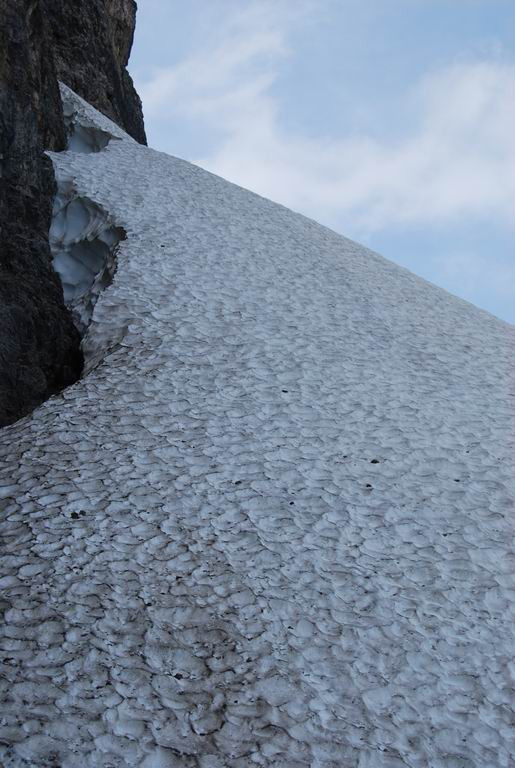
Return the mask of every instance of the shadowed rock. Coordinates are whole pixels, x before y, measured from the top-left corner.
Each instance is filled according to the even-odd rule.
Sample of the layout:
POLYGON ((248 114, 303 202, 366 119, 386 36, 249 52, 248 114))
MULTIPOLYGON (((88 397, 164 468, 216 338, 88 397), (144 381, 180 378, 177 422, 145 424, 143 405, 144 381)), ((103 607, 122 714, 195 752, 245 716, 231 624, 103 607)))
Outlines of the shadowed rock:
POLYGON ((32 409, 44 399, 76 380, 82 369, 79 335, 64 304, 60 282, 52 267, 47 235, 50 223, 55 184, 51 161, 43 153, 43 148, 63 150, 66 142, 60 96, 52 57, 44 54, 48 38, 48 29, 39 3, 32 0, 0 0, 0 318, 0 426, 10 423, 32 409))
MULTIPOLYGON (((8 424, 29 412, 42 401, 75 381, 83 371, 80 338, 64 301, 61 283, 53 268, 48 238, 53 200, 56 190, 52 165, 43 150, 59 151, 66 148, 67 134, 58 85, 59 77, 141 142, 145 142, 141 104, 126 70, 134 33, 136 3, 131 0, 0 0, 0 426, 8 424)), ((93 133, 86 128, 82 133, 69 135, 70 149, 77 151, 100 151, 110 139, 99 131, 93 133)))
POLYGON ((146 144, 141 102, 126 67, 132 46, 136 16, 136 3, 132 0, 45 0, 52 36, 52 47, 58 78, 115 122, 140 143, 146 144))

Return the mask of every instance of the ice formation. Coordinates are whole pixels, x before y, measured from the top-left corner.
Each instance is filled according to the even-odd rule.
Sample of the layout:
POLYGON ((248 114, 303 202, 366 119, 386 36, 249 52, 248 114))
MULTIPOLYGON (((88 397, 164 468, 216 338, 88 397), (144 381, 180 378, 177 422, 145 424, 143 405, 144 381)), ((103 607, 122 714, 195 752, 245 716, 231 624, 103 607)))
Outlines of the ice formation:
POLYGON ((61 84, 61 93, 64 94, 63 103, 63 114, 68 136, 68 150, 71 151, 85 153, 98 152, 106 148, 109 142, 115 136, 111 132, 101 128, 88 118, 87 111, 81 110, 82 105, 69 96, 67 87, 61 84))
POLYGON ((108 214, 99 206, 87 198, 76 194, 71 181, 58 181, 58 193, 55 198, 52 222, 49 235, 49 239, 53 257, 53 264, 62 281, 65 302, 72 310, 74 321, 81 333, 85 332, 93 314, 93 309, 99 295, 111 282, 115 268, 115 248, 125 236, 123 229, 110 223, 108 214))
POLYGON ((111 135, 103 131, 95 129, 91 127, 78 125, 74 125, 71 130, 68 137, 68 150, 73 151, 87 153, 100 151, 105 148, 111 139, 111 135))
POLYGON ((68 232, 108 219, 128 234, 118 247, 115 279, 98 297, 84 341, 89 374, 0 435, 1 532, 5 540, 1 582, 3 603, 0 762, 5 766, 227 768, 511 768, 515 762, 514 701, 515 556, 513 549, 515 478, 515 329, 308 219, 175 158, 138 145, 66 89, 80 119, 120 138, 96 153, 66 152, 52 155, 59 178, 68 179, 80 204, 66 212, 68 232))
MULTIPOLYGON (((49 238, 54 268, 61 278, 65 303, 71 308, 75 324, 80 332, 84 335, 92 316, 94 307, 99 295, 111 282, 115 269, 116 246, 125 236, 124 229, 113 225, 107 212, 89 198, 79 195, 75 189, 73 181, 66 173, 55 172, 58 189, 55 199, 49 238)), ((61 86, 63 109, 68 135, 68 151, 84 153, 98 152, 106 148, 109 142, 121 130, 115 126, 115 133, 99 127, 89 116, 84 102, 78 100, 66 86, 61 86)))

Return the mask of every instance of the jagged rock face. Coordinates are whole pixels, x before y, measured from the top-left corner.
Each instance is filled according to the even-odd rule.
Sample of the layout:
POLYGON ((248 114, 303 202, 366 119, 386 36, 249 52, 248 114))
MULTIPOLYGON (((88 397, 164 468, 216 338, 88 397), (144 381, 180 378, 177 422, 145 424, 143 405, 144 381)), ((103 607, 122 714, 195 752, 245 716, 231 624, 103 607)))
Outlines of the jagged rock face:
POLYGON ((66 142, 61 103, 52 57, 46 54, 48 31, 39 0, 0 0, 0 338, 0 426, 10 423, 32 409, 44 399, 76 380, 82 369, 79 335, 64 304, 60 282, 52 267, 47 235, 50 223, 55 184, 51 161, 42 153, 43 147, 58 150, 64 149, 66 142))
POLYGON ((62 79, 141 142, 145 142, 141 104, 125 67, 131 50, 135 21, 136 3, 131 0, 0 0, 0 427, 13 422, 50 396, 72 383, 80 376, 82 365, 79 334, 64 303, 61 283, 53 268, 48 239, 53 199, 56 189, 51 162, 43 153, 46 149, 58 151, 66 147, 66 131, 57 78, 62 79))
POLYGON ((134 0, 45 0, 53 40, 52 44, 58 78, 119 125, 138 141, 146 144, 141 103, 130 76, 126 70, 133 39, 137 6, 134 0))

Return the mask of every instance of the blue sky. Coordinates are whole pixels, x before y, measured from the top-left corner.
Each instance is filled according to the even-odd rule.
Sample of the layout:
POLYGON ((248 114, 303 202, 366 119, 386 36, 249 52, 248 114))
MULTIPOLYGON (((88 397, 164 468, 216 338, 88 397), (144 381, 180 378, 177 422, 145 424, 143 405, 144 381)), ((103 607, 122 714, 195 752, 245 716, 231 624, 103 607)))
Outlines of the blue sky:
POLYGON ((150 146, 184 158, 305 214, 366 245, 433 282, 515 324, 515 2, 511 0, 187 0, 140 0, 135 43, 129 67, 142 98, 150 146))

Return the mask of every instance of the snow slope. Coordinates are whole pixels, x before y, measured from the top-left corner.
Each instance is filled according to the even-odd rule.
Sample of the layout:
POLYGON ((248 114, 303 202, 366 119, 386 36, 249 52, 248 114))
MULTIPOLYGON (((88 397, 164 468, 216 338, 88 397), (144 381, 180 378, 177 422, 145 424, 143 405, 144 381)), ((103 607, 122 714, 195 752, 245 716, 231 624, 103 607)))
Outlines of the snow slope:
POLYGON ((79 125, 76 150, 52 156, 62 189, 91 202, 128 236, 119 244, 114 280, 99 296, 85 341, 89 372, 82 380, 0 434, 3 607, 0 760, 3 766, 77 766, 340 768, 509 768, 515 764, 514 693, 515 556, 513 550, 515 478, 515 329, 308 219, 175 158, 142 147, 65 89, 65 98, 79 125), (92 127, 114 136, 105 147, 90 139, 92 127))

